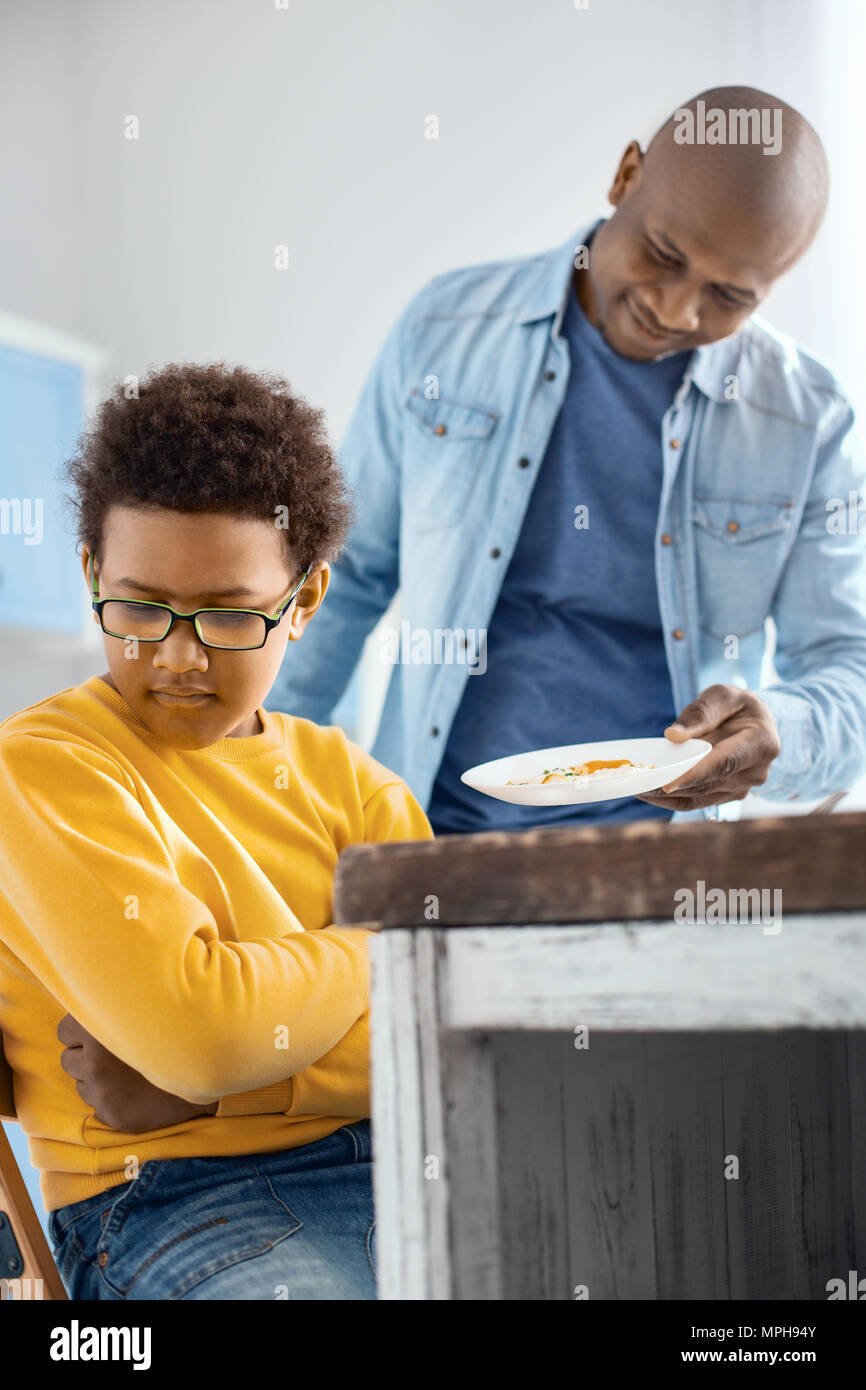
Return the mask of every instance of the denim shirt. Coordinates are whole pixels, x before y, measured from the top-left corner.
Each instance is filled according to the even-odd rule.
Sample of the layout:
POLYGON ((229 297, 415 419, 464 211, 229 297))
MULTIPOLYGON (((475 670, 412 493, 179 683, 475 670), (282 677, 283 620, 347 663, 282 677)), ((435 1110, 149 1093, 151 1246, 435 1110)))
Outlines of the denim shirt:
MULTIPOLYGON (((569 352, 559 329, 570 292, 575 249, 587 242, 598 222, 580 229, 552 252, 463 268, 436 276, 414 296, 389 332, 365 384, 339 456, 354 493, 356 520, 323 604, 301 645, 290 644, 267 705, 327 724, 357 662, 364 641, 399 587, 402 627, 373 755, 404 778, 425 808, 467 678, 483 678, 482 642, 570 376, 569 352)), ((851 786, 866 770, 866 536, 858 533, 866 469, 851 406, 829 370, 754 315, 736 335, 696 349, 661 426, 663 481, 654 538, 656 579, 668 667, 678 711, 714 682, 760 691, 777 722, 782 748, 759 795, 773 799, 818 797, 851 786), (772 656, 776 682, 762 688, 766 654, 772 656)), ((737 818, 738 801, 719 808, 721 818, 737 818)), ((709 812, 677 813, 675 820, 699 819, 709 812)))

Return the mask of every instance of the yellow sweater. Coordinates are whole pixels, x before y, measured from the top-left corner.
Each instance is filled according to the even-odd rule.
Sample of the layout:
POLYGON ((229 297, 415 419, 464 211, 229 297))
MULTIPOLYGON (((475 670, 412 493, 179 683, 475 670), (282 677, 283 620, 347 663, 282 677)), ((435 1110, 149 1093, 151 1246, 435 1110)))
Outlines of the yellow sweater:
POLYGON ((117 691, 94 677, 12 716, 0 726, 0 1024, 15 1085, 15 1102, 48 1211, 129 1180, 146 1159, 268 1152, 307 1144, 369 1114, 368 931, 331 926, 332 880, 339 852, 350 843, 431 837, 428 819, 404 783, 334 728, 259 708, 264 732, 181 752, 157 739, 117 691), (161 1088, 202 1105, 222 1098, 218 1113, 131 1136, 104 1126, 78 1095, 75 1082, 61 1067, 57 1025, 69 1012, 109 1050, 161 1088))

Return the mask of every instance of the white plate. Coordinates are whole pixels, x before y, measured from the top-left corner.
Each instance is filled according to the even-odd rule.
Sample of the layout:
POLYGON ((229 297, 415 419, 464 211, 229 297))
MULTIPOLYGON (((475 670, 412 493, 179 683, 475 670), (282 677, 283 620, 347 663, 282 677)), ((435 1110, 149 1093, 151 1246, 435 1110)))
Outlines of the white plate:
POLYGON ((537 750, 493 760, 469 769, 460 776, 462 782, 485 794, 513 804, 548 806, 590 803, 646 793, 672 782, 690 769, 711 751, 712 745, 705 740, 691 739, 678 743, 663 737, 584 743, 537 750), (507 786, 509 780, 540 776, 546 768, 579 764, 586 761, 617 759, 656 764, 654 768, 637 769, 617 776, 595 777, 585 783, 554 783, 530 786, 507 786))

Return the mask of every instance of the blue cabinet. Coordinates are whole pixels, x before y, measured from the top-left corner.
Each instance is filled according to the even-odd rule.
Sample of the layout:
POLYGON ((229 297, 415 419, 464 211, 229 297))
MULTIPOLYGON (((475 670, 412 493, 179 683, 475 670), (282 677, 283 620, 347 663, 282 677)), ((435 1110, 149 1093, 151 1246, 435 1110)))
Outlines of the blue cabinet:
POLYGON ((74 516, 62 498, 65 487, 58 474, 64 461, 73 452, 84 421, 82 368, 72 363, 57 361, 0 345, 0 624, 80 634, 83 622, 82 579, 75 541, 74 516))

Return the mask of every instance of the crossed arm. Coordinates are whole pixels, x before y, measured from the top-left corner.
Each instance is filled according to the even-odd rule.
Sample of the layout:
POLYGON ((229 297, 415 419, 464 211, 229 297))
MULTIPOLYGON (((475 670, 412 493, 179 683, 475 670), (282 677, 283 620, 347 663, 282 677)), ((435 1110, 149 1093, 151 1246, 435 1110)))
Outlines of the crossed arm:
POLYGON ((71 1015, 66 1014, 57 1028, 57 1037, 64 1045, 59 1064, 76 1082, 76 1088, 83 1102, 93 1108, 98 1120, 113 1129, 127 1133, 137 1133, 161 1128, 204 1115, 216 1115, 220 1101, 200 1105, 158 1088, 132 1067, 122 1061, 108 1050, 71 1015))
POLYGON ((224 1094, 212 1102, 196 1103, 153 1084, 143 1074, 110 1052, 71 1013, 63 1017, 55 1033, 64 1047, 60 1060, 61 1068, 73 1079, 82 1101, 93 1108, 97 1120, 112 1129, 125 1133, 152 1131, 205 1116, 234 1117, 266 1114, 343 1116, 356 1119, 369 1113, 369 1039, 370 1011, 368 1005, 344 1036, 317 1061, 282 1080, 256 1089, 224 1094))
MULTIPOLYGON (((260 1114, 363 1116, 369 1103, 369 929, 330 926, 305 930, 287 902, 265 881, 244 910, 257 920, 267 913, 271 935, 225 940, 209 907, 180 882, 171 854, 113 757, 83 742, 21 733, 0 740, 3 893, 17 909, 4 924, 6 944, 66 1011, 56 1034, 64 1049, 60 1063, 100 1122, 127 1132, 149 1131, 196 1117, 260 1114), (284 1051, 273 1041, 292 1022, 284 1051), (130 899, 138 909, 133 919, 123 913, 130 899), (112 825, 110 841, 104 844, 103 825, 112 825)), ((396 780, 379 785, 363 803, 365 838, 371 842, 431 838, 430 825, 406 785, 396 780)))

